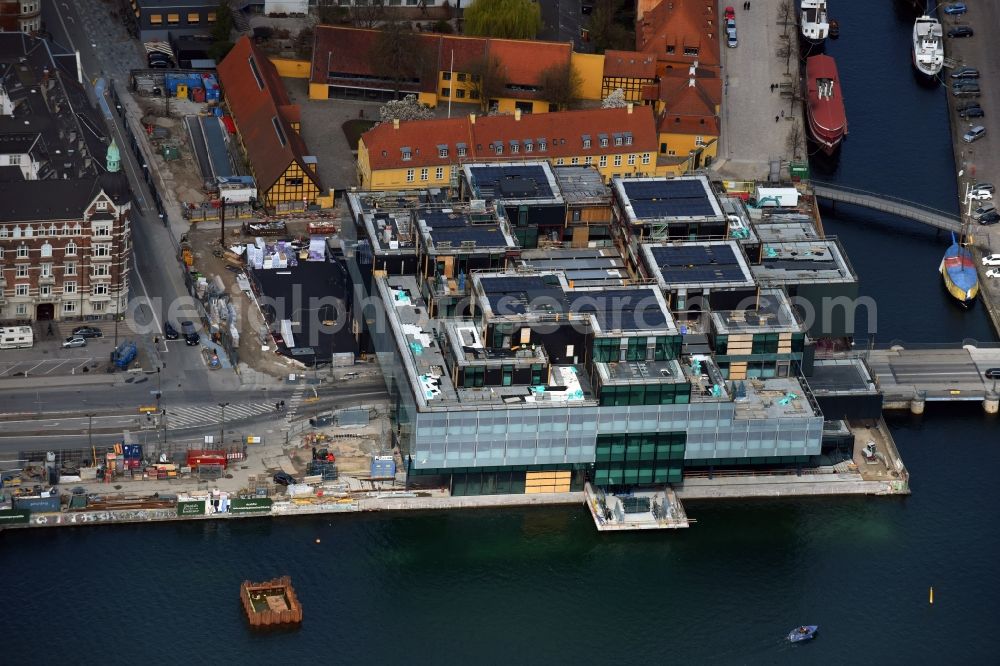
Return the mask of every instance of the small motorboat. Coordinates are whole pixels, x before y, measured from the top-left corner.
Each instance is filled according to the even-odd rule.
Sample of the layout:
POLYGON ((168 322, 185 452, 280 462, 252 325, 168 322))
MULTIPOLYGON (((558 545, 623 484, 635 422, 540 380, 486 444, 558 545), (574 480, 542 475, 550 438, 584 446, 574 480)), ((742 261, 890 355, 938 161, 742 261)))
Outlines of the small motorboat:
POLYGON ((799 642, 813 639, 818 629, 818 625, 806 625, 795 628, 790 632, 787 637, 790 642, 799 642))
POLYGON ((829 37, 832 39, 837 39, 839 36, 839 22, 836 20, 829 20, 829 37))

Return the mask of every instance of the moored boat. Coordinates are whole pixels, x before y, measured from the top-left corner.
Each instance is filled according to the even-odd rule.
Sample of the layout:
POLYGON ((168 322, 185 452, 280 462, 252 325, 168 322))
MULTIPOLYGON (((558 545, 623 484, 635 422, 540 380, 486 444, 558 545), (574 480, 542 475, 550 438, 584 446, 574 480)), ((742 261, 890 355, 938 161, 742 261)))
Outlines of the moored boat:
POLYGON ((978 294, 979 286, 977 270, 971 251, 959 243, 953 233, 952 243, 946 251, 939 267, 946 288, 950 295, 964 305, 969 305, 978 294))
POLYGON ((830 28, 827 11, 827 0, 801 0, 801 15, 800 20, 802 37, 811 44, 816 45, 822 44, 824 40, 828 37, 830 28))
POLYGON ((930 79, 936 79, 942 68, 944 61, 943 32, 939 20, 927 15, 922 15, 915 20, 912 38, 912 57, 913 65, 920 74, 930 79))
POLYGON ((848 131, 845 109, 836 64, 833 58, 827 55, 815 55, 806 59, 807 95, 807 119, 811 135, 826 155, 833 155, 848 131))
POLYGON ((796 628, 789 632, 787 639, 791 642, 799 642, 809 640, 815 637, 815 635, 818 629, 818 625, 805 625, 796 628))

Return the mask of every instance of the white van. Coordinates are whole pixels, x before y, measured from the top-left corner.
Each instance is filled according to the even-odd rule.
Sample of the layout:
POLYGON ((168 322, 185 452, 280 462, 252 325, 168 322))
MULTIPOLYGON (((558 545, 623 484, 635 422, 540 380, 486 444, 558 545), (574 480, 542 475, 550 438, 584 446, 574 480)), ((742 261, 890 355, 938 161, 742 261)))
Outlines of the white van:
POLYGON ((0 328, 0 349, 32 348, 33 344, 33 331, 31 327, 26 326, 0 328))

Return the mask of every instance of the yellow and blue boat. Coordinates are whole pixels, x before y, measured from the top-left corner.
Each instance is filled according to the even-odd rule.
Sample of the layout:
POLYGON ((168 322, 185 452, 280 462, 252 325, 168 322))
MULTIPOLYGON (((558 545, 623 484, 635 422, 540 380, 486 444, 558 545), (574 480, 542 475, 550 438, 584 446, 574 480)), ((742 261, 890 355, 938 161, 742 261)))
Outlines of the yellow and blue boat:
POLYGON ((968 306, 977 296, 979 289, 978 277, 974 260, 971 251, 960 244, 953 234, 951 245, 945 253, 939 269, 943 278, 945 286, 949 293, 963 305, 968 306))

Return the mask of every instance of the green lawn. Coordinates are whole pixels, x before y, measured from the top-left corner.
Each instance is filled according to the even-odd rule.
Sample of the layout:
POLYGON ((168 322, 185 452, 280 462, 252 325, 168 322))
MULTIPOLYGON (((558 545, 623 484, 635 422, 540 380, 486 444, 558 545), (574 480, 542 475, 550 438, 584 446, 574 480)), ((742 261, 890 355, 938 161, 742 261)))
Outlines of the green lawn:
POLYGON ((342 129, 352 150, 357 150, 360 136, 365 132, 373 127, 376 123, 375 121, 363 119, 351 119, 342 124, 342 129))

